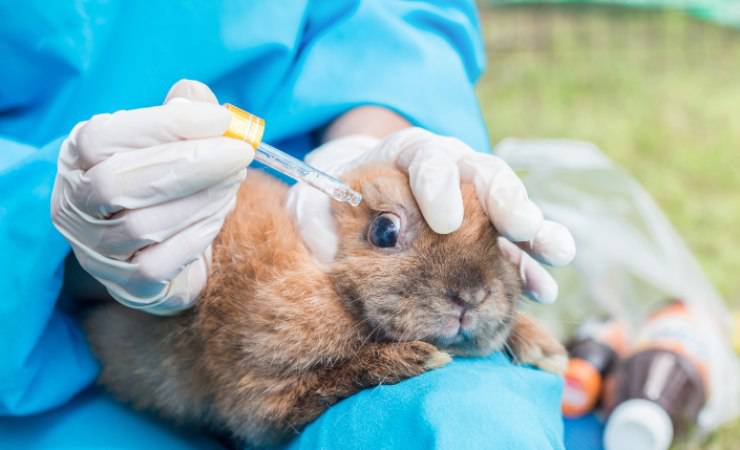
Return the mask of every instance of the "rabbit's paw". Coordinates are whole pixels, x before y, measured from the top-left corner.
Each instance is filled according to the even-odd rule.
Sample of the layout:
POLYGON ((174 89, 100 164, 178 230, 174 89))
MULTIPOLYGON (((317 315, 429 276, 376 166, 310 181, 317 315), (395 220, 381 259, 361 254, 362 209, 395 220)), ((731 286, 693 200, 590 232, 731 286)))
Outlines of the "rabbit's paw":
POLYGON ((452 361, 450 354, 442 351, 436 351, 430 355, 424 364, 424 368, 429 370, 438 368, 442 367, 446 365, 452 361))
POLYGON ((564 373, 568 361, 567 352, 558 340, 539 324, 519 313, 512 328, 507 344, 509 350, 515 363, 520 364, 530 364, 545 371, 560 375, 564 373))
POLYGON ((365 352, 363 365, 366 369, 364 373, 367 384, 387 384, 396 383, 402 380, 448 364, 451 360, 450 355, 431 344, 420 341, 385 343, 365 352))
POLYGON ((560 345, 543 347, 533 343, 525 343, 519 346, 513 355, 516 363, 523 364, 530 364, 538 368, 558 375, 562 375, 566 368, 568 360, 567 353, 560 345))
POLYGON ((441 351, 433 345, 422 341, 412 341, 410 342, 404 342, 396 344, 398 351, 398 358, 397 362, 402 370, 401 372, 415 375, 425 371, 441 367, 449 363, 452 359, 448 353, 441 351))

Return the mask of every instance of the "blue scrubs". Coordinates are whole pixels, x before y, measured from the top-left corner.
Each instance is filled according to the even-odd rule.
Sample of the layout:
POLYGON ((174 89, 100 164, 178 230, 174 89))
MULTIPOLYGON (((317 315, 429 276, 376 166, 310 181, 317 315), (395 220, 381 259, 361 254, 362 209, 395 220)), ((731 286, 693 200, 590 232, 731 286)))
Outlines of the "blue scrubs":
MULTIPOLYGON (((437 133, 457 136, 482 152, 490 149, 472 86, 483 68, 484 55, 473 1, 237 1, 101 1, 53 2, 49 1, 0 2, 0 213, 0 343, 0 447, 3 442, 26 442, 25 448, 65 447, 85 442, 78 431, 86 423, 94 446, 149 447, 162 436, 179 432, 114 404, 98 390, 88 390, 99 369, 76 322, 58 307, 63 262, 69 248, 50 223, 49 203, 60 142, 75 123, 98 113, 160 104, 169 87, 180 78, 198 79, 211 86, 221 101, 235 103, 267 119, 266 140, 301 157, 315 145, 316 131, 349 108, 369 104, 382 105, 437 133)), ((513 438, 525 448, 561 447, 562 433, 557 407, 560 383, 553 377, 530 369, 513 367, 499 355, 488 359, 461 361, 443 370, 402 384, 361 393, 332 410, 292 444, 296 448, 347 448, 348 439, 356 439, 357 448, 388 438, 386 448, 400 448, 402 441, 419 433, 441 448, 457 448, 453 435, 469 434, 479 448, 509 448, 513 438)), ((198 446, 190 440, 172 436, 173 441, 198 446)))

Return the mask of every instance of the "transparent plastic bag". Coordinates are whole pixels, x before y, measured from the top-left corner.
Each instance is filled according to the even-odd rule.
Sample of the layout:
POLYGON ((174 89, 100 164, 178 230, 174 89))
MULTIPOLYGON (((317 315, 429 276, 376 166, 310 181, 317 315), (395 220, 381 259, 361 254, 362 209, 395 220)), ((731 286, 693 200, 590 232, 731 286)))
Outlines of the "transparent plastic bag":
POLYGON ((671 297, 682 299, 696 318, 698 330, 705 345, 710 371, 708 400, 699 418, 700 429, 709 430, 740 415, 740 364, 730 345, 731 316, 714 287, 707 280, 694 257, 656 204, 635 179, 613 163, 593 145, 583 142, 563 140, 531 140, 505 139, 496 148, 496 154, 508 162, 525 182, 530 196, 543 210, 546 217, 564 224, 573 232, 577 246, 577 257, 571 266, 551 270, 560 285, 559 298, 555 305, 531 309, 563 338, 570 336, 578 324, 591 317, 608 315, 624 321, 630 333, 639 326, 647 314, 671 297))

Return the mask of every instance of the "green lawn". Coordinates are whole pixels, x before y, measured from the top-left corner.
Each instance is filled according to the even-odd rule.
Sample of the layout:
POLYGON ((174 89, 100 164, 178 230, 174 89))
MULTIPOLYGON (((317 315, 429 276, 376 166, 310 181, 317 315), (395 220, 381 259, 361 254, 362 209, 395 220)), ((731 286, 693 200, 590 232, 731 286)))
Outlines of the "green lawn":
MULTIPOLYGON (((691 19, 678 13, 577 6, 545 7, 485 7, 481 13, 488 55, 488 69, 478 88, 483 110, 494 143, 507 136, 573 138, 594 142, 612 158, 633 173, 660 204, 697 256, 707 274, 733 309, 740 309, 740 253, 736 249, 740 234, 740 32, 691 19)), ((713 435, 701 448, 714 449, 739 448, 740 421, 713 435)))

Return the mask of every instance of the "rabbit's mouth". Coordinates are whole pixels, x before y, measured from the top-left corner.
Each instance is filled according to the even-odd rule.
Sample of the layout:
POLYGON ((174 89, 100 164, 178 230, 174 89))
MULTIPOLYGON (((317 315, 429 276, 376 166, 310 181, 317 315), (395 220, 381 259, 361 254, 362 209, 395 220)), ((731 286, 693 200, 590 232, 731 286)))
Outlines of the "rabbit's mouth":
POLYGON ((473 355, 489 353, 500 349, 508 336, 511 326, 512 308, 508 302, 500 302, 488 291, 477 304, 455 300, 454 295, 447 310, 439 321, 438 331, 430 341, 441 348, 451 349, 454 353, 473 355))
POLYGON ((511 329, 511 321, 509 317, 491 320, 482 318, 480 314, 466 312, 462 319, 458 318, 454 319, 454 325, 451 318, 442 328, 441 332, 429 341, 439 347, 449 351, 454 354, 470 356, 482 356, 502 349, 511 329), (485 320, 485 324, 481 323, 485 320))
POLYGON ((444 339, 452 339, 458 336, 468 339, 473 335, 478 323, 480 315, 479 311, 472 307, 456 305, 451 314, 443 320, 443 325, 440 331, 440 337, 444 339))

